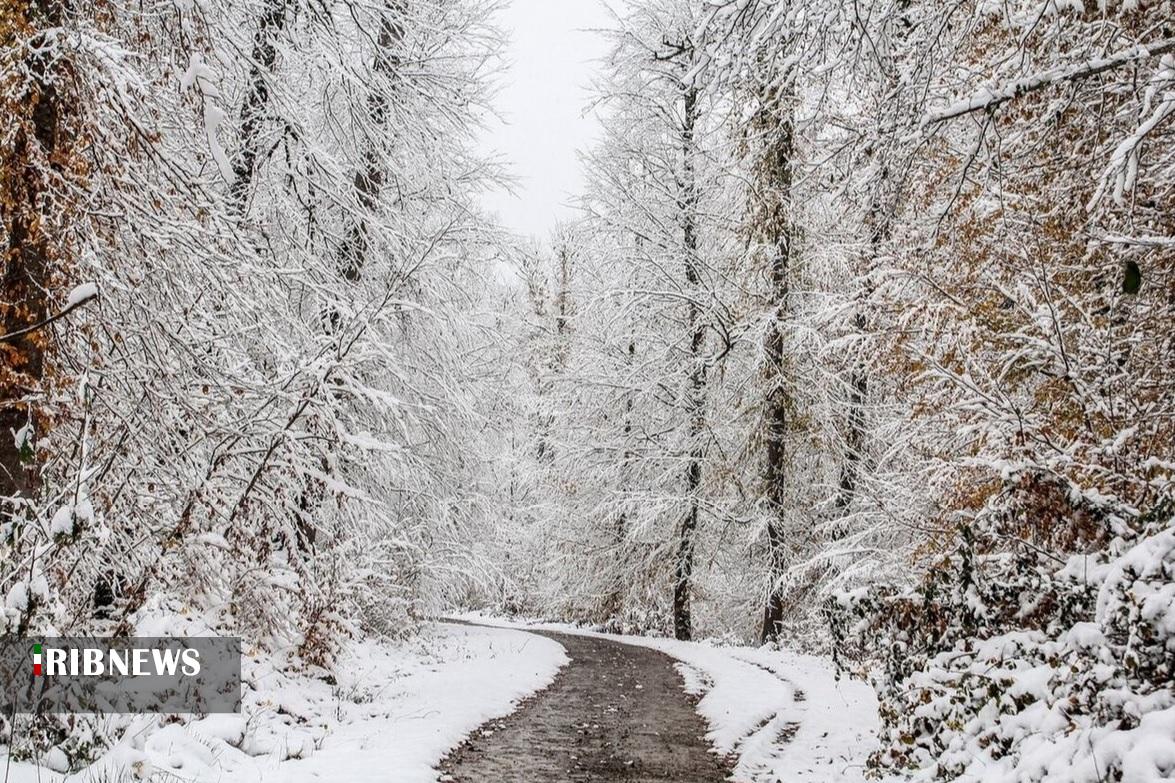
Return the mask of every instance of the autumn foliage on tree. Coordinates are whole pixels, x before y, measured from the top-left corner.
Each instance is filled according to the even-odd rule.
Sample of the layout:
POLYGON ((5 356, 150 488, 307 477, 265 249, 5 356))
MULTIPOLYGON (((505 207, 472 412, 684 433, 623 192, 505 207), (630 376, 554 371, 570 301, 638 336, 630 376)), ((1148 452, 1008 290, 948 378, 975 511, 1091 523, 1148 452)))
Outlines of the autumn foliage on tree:
POLYGON ((27 519, 28 506, 36 503, 40 485, 40 467, 46 456, 38 442, 54 424, 53 387, 64 379, 54 369, 54 332, 47 324, 52 314, 67 304, 57 292, 69 290, 67 283, 76 274, 77 250, 72 224, 78 214, 79 190, 84 187, 88 164, 79 150, 87 141, 72 63, 53 48, 52 40, 67 11, 65 2, 14 2, 0 7, 0 41, 5 57, 0 95, 0 108, 5 118, 0 146, 0 220, 3 226, 4 252, 0 299, 0 433, 0 496, 8 498, 4 514, 27 519))

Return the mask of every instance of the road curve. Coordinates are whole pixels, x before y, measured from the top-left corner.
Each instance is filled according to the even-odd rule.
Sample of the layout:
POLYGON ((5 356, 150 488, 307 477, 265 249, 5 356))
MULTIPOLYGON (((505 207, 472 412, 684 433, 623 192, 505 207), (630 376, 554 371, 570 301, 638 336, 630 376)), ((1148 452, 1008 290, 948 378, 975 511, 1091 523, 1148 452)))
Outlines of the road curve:
POLYGON ((527 700, 511 715, 485 724, 441 763, 442 780, 457 783, 590 783, 716 783, 728 779, 731 767, 728 760, 716 754, 705 739, 706 726, 683 689, 683 683, 671 657, 657 651, 594 637, 535 631, 564 645, 570 660, 549 687, 527 700))

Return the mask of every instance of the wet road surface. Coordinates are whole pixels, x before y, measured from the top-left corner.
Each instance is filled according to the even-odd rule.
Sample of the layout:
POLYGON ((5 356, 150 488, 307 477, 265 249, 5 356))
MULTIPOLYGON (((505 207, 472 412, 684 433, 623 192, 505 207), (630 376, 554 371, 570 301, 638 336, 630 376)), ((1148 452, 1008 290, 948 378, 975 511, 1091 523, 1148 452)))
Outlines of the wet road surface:
POLYGON ((525 701, 514 714, 485 724, 441 764, 442 780, 460 783, 591 783, 715 783, 726 780, 731 771, 727 760, 714 753, 704 737, 706 729, 703 719, 697 714, 671 658, 657 651, 596 638, 536 631, 564 645, 571 660, 548 688, 525 701))

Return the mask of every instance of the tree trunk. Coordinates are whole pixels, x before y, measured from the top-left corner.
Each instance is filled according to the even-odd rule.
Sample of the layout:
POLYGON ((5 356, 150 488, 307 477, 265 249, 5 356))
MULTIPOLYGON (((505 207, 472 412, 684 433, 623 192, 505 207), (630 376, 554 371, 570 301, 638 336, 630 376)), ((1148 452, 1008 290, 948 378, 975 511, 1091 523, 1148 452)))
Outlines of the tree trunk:
POLYGON ((787 526, 787 493, 789 480, 788 434, 792 401, 784 352, 784 338, 788 322, 788 302, 795 249, 795 224, 790 213, 795 151, 793 108, 794 85, 766 92, 754 126, 766 136, 766 146, 759 164, 758 177, 762 196, 756 227, 763 241, 773 249, 770 267, 772 301, 774 306, 773 321, 766 338, 766 449, 764 470, 770 519, 767 532, 769 580, 761 634, 762 643, 778 639, 786 608, 781 584, 785 575, 793 542, 789 541, 787 526))
MULTIPOLYGON (((558 267, 558 288, 554 301, 555 312, 554 321, 554 344, 545 369, 547 377, 540 386, 540 397, 546 397, 554 391, 558 378, 564 374, 570 357, 571 338, 569 333, 570 325, 571 294, 570 288, 573 258, 566 239, 559 239, 555 248, 558 267)), ((553 411, 541 415, 538 455, 540 462, 551 465, 557 454, 550 438, 558 418, 553 411)))
MULTIPOLYGON (((624 492, 630 489, 632 483, 628 475, 635 458, 632 441, 633 425, 633 416, 635 401, 635 389, 630 389, 625 395, 623 415, 623 439, 624 447, 621 468, 621 488, 624 492)), ((622 545, 627 535, 628 520, 627 515, 627 508, 623 507, 618 517, 617 530, 617 542, 622 545)), ((636 346, 635 339, 630 337, 626 356, 630 379, 635 364, 636 346)))
POLYGON ((561 368, 566 363, 570 312, 571 252, 567 246, 561 246, 556 250, 559 264, 559 289, 556 300, 556 316, 555 320, 556 334, 559 347, 557 353, 561 368))
MULTIPOLYGON (((833 539, 843 538, 849 532, 846 520, 857 495, 866 443, 866 406, 869 388, 867 348, 865 354, 857 357, 848 378, 849 394, 844 450, 836 498, 834 502, 831 535, 833 539)), ((868 235, 868 249, 857 275, 864 278, 864 287, 859 295, 851 326, 858 336, 864 336, 868 325, 866 309, 874 291, 872 272, 877 266, 879 257, 891 236, 891 219, 889 199, 891 183, 889 162, 884 147, 873 144, 868 154, 871 163, 878 154, 882 157, 881 164, 875 168, 877 177, 871 182, 872 191, 864 222, 868 235)), ((881 60, 878 69, 883 79, 879 94, 884 95, 896 88, 899 78, 886 46, 882 46, 877 53, 881 60)), ((881 111, 879 126, 895 121, 889 116, 893 110, 887 105, 881 111)), ((898 35, 904 38, 908 25, 898 25, 898 35)))
POLYGON ((682 221, 685 276, 689 295, 688 322, 691 331, 690 356, 692 366, 687 398, 689 459, 685 476, 685 494, 688 505, 681 527, 677 554, 673 603, 674 630, 677 639, 688 640, 692 637, 691 582, 699 517, 699 497, 702 477, 703 439, 706 425, 704 404, 707 370, 704 355, 706 328, 697 295, 700 284, 697 226, 697 187, 694 163, 698 91, 691 87, 685 94, 682 135, 683 157, 681 192, 678 203, 682 221))
MULTIPOLYGON (((626 495, 632 489, 629 474, 635 455, 632 445, 633 421, 635 390, 629 390, 625 395, 622 414, 623 428, 623 446, 619 485, 618 488, 621 494, 621 509, 617 515, 614 533, 614 544, 616 548, 616 577, 605 605, 605 620, 616 620, 622 609, 626 590, 625 577, 627 573, 625 566, 626 560, 625 556, 629 524, 626 495)), ((635 339, 630 338, 626 355, 630 378, 635 359, 636 345, 635 339)))
MULTIPOLYGON (((364 166, 355 174, 354 183, 361 209, 359 215, 350 219, 340 256, 340 272, 346 280, 354 282, 360 279, 368 251, 368 216, 375 213, 386 176, 377 144, 372 143, 366 151, 364 166)), ((391 79, 402 62, 399 51, 405 32, 406 1, 396 0, 389 4, 381 16, 377 50, 373 70, 386 79, 391 79)), ((387 124, 389 95, 376 91, 368 97, 368 116, 375 129, 382 132, 387 124)))
MULTIPOLYGON (((0 334, 11 334, 44 321, 49 315, 54 273, 63 268, 65 251, 61 239, 67 232, 58 198, 53 195, 53 180, 68 175, 68 108, 58 89, 63 70, 54 60, 53 47, 37 47, 38 37, 35 32, 25 58, 15 72, 24 72, 26 89, 5 101, 6 122, 12 130, 8 142, 0 152, 0 212, 6 244, 0 283, 0 334)), ((36 329, 0 342, 0 498, 28 500, 39 491, 41 465, 34 444, 50 422, 39 401, 51 344, 51 329, 36 329), (28 439, 16 436, 28 432, 28 439)), ((60 0, 34 0, 6 8, 0 16, 0 38, 10 41, 25 34, 26 23, 34 32, 61 26, 67 5, 60 0)))
MULTIPOLYGON (((866 442, 866 405, 868 398, 869 382, 867 357, 858 357, 849 377, 850 391, 844 452, 834 510, 833 538, 841 538, 848 532, 845 522, 857 493, 866 442)), ((869 326, 865 308, 874 291, 871 273, 876 267, 878 257, 891 236, 890 221, 887 214, 885 197, 889 186, 888 167, 883 165, 880 170, 866 220, 869 236, 869 249, 861 273, 865 279, 865 286, 860 295, 852 321, 853 330, 862 337, 869 326)))
MULTIPOLYGON (((617 553, 616 562, 617 576, 606 604, 607 619, 616 619, 622 610, 624 594, 627 586, 625 582, 627 560, 625 556, 629 529, 628 496, 633 484, 630 473, 635 457, 632 438, 634 429, 633 417, 637 390, 630 386, 624 397, 622 414, 623 428, 623 447, 620 466, 618 487, 621 499, 621 507, 617 516, 614 534, 614 541, 617 553)), ((632 384, 636 353, 636 338, 631 332, 626 354, 626 384, 632 384)), ((634 251, 639 258, 643 250, 643 239, 638 233, 634 238, 634 251)))
MULTIPOLYGON (((865 404, 868 393, 868 377, 864 361, 858 360, 849 377, 850 394, 848 402, 847 431, 845 435, 845 446, 839 478, 837 495, 834 501, 832 535, 834 539, 842 538, 848 533, 844 519, 850 512, 853 500, 856 496, 862 458, 865 442, 865 404)), ((860 310, 865 304, 859 303, 853 318, 853 325, 858 334, 863 334, 867 324, 865 314, 860 310)))
POLYGON ((288 0, 269 0, 260 18, 255 36, 248 82, 249 88, 243 103, 241 113, 240 150, 233 166, 234 180, 230 189, 230 205, 239 214, 245 214, 250 188, 255 172, 260 149, 260 135, 269 100, 268 75, 272 73, 276 59, 275 35, 285 26, 288 0))

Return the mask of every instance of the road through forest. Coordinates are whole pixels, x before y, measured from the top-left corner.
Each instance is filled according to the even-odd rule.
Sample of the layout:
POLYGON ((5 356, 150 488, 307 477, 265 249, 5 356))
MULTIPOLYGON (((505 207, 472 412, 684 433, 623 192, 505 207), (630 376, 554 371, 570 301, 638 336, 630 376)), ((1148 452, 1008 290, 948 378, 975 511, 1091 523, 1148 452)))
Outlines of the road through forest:
POLYGON ((673 658, 657 651, 598 638, 548 632, 537 632, 564 645, 570 660, 549 687, 524 702, 512 715, 485 724, 442 763, 442 780, 460 783, 654 783, 715 783, 726 780, 731 771, 728 761, 715 753, 705 739, 706 726, 684 689, 673 658))

